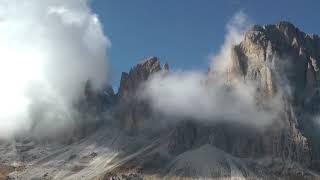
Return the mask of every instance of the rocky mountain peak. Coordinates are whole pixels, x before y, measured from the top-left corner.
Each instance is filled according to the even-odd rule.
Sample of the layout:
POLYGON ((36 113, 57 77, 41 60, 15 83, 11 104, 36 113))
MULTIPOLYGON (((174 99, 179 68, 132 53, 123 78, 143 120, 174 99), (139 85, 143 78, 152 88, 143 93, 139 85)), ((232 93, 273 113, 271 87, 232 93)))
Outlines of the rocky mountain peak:
POLYGON ((143 59, 135 66, 137 67, 142 66, 147 67, 160 66, 160 62, 159 58, 154 56, 149 56, 151 57, 148 57, 144 59, 143 59))
POLYGON ((310 56, 315 56, 319 55, 317 51, 313 51, 319 46, 318 42, 312 42, 315 41, 319 41, 319 36, 312 34, 307 34, 301 31, 296 27, 292 24, 288 22, 279 22, 278 24, 256 25, 249 29, 245 34, 244 42, 249 42, 263 46, 266 48, 269 44, 279 47, 278 51, 283 50, 288 50, 289 47, 295 48, 299 50, 302 48, 302 50, 306 50, 310 56))
MULTIPOLYGON (((296 146, 295 150, 289 153, 295 154, 293 159, 299 161, 299 156, 305 157, 304 162, 313 164, 318 163, 320 146, 316 139, 319 135, 311 118, 313 113, 319 110, 320 80, 320 73, 319 69, 320 57, 320 40, 319 36, 302 32, 295 26, 288 22, 280 22, 273 25, 256 25, 249 29, 244 35, 244 39, 232 48, 232 53, 230 66, 228 70, 228 76, 235 79, 254 82, 257 86, 258 95, 261 101, 280 94, 284 96, 285 106, 284 117, 280 119, 288 124, 285 131, 273 132, 275 138, 267 140, 273 143, 281 137, 284 141, 278 147, 281 153, 290 144, 296 146), (293 137, 301 140, 295 141, 289 140, 293 137), (305 154, 313 154, 309 157, 305 154), (297 151, 299 148, 304 150, 297 151)), ((274 146, 269 144, 265 149, 274 146)), ((259 140, 253 144, 258 144, 259 140)))
POLYGON ((131 69, 129 73, 123 72, 121 77, 120 86, 118 93, 119 96, 122 97, 130 95, 132 95, 136 90, 142 81, 143 82, 147 80, 151 74, 155 73, 161 70, 161 67, 159 58, 155 57, 151 57, 144 59, 139 63, 131 69))
POLYGON ((159 58, 155 57, 149 57, 142 60, 129 71, 129 73, 123 72, 122 74, 119 91, 118 92, 119 104, 118 111, 119 117, 122 122, 122 126, 126 129, 130 131, 134 131, 142 128, 148 124, 150 120, 152 116, 152 111, 149 104, 137 96, 141 84, 146 81, 154 74, 162 71, 165 72, 169 71, 169 66, 165 63, 161 69, 161 64, 159 58), (146 121, 147 118, 149 121, 146 121))
POLYGON ((275 94, 277 84, 287 80, 290 87, 296 95, 300 94, 305 94, 306 87, 315 85, 317 83, 312 80, 319 78, 320 46, 320 36, 307 34, 301 31, 291 23, 287 22, 279 22, 278 24, 272 25, 255 25, 245 33, 243 42, 233 47, 232 54, 231 72, 234 78, 244 78, 244 79, 257 81, 265 94, 270 95, 275 94))

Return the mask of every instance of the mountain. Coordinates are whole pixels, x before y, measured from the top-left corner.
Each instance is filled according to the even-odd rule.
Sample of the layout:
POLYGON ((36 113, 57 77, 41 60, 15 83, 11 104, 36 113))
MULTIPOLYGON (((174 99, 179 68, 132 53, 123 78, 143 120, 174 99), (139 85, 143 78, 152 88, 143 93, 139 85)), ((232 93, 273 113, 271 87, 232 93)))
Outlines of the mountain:
MULTIPOLYGON (((218 71, 212 66, 207 74, 206 85, 214 84, 217 77, 225 80, 228 88, 239 82, 246 84, 254 84, 254 91, 253 96, 257 107, 267 111, 275 109, 273 101, 277 102, 275 117, 273 121, 262 129, 237 122, 223 121, 201 121, 195 118, 184 118, 170 117, 154 110, 151 102, 140 97, 144 83, 150 80, 153 76, 158 75, 165 77, 170 75, 168 63, 161 66, 160 60, 156 57, 150 57, 145 59, 132 68, 129 73, 122 73, 119 90, 116 94, 107 86, 103 92, 96 92, 92 89, 89 81, 84 85, 84 98, 77 104, 81 117, 94 118, 94 121, 79 123, 79 127, 74 133, 76 137, 66 142, 36 140, 26 137, 16 138, 14 142, 0 142, 0 148, 0 179, 107 179, 294 179, 320 179, 320 143, 316 140, 320 137, 317 120, 320 101, 320 76, 319 72, 320 50, 320 40, 319 36, 304 33, 289 22, 281 22, 274 25, 255 25, 246 32, 242 41, 231 48, 231 58, 227 65, 218 71), (162 123, 164 119, 169 119, 171 123, 162 123)), ((228 110, 232 111, 232 105, 228 110)))
POLYGON ((292 159, 297 160, 302 157, 307 158, 310 156, 310 163, 308 159, 303 160, 308 164, 312 164, 316 168, 318 164, 319 154, 319 146, 316 139, 319 135, 317 129, 317 124, 312 120, 317 114, 317 110, 319 106, 319 84, 320 40, 319 36, 305 33, 301 31, 289 22, 281 22, 276 25, 255 26, 246 33, 244 39, 240 44, 235 46, 232 51, 233 57, 232 69, 231 72, 234 77, 248 79, 256 81, 259 85, 260 89, 266 98, 272 96, 278 91, 282 91, 285 97, 287 111, 284 119, 286 126, 289 130, 287 135, 289 139, 294 139, 294 142, 282 142, 281 144, 285 146, 289 145, 289 147, 279 147, 288 149, 288 154, 295 154, 292 149, 296 150, 300 148, 300 152, 306 150, 305 154, 298 154, 292 159), (291 148, 295 143, 298 147, 291 148))

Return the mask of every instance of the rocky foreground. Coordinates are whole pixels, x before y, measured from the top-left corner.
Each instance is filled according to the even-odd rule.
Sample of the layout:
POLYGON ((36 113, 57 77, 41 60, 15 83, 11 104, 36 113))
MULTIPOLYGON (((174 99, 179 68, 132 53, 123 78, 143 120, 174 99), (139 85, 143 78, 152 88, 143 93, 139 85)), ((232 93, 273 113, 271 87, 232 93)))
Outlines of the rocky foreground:
POLYGON ((90 81, 86 84, 84 97, 77 107, 84 117, 95 117, 95 121, 79 123, 78 128, 63 137, 58 141, 19 137, 13 142, 2 142, 0 146, 0 179, 185 179, 320 179, 320 144, 317 140, 320 136, 316 119, 318 115, 320 100, 320 40, 319 36, 304 33, 288 22, 281 22, 275 25, 256 25, 246 32, 242 41, 231 49, 231 59, 225 70, 217 70, 211 67, 208 73, 208 84, 213 83, 216 75, 225 77, 227 87, 238 82, 253 82, 256 88, 254 96, 258 107, 269 109, 268 101, 274 99, 280 100, 282 108, 278 111, 274 122, 261 130, 241 124, 218 121, 204 123, 192 118, 179 120, 169 124, 163 124, 162 119, 169 117, 154 111, 147 100, 139 98, 140 86, 156 73, 160 73, 164 76, 170 73, 168 64, 161 66, 159 59, 155 57, 148 58, 131 69, 129 73, 122 73, 119 91, 116 95, 110 88, 103 92, 94 92, 90 87, 90 81))

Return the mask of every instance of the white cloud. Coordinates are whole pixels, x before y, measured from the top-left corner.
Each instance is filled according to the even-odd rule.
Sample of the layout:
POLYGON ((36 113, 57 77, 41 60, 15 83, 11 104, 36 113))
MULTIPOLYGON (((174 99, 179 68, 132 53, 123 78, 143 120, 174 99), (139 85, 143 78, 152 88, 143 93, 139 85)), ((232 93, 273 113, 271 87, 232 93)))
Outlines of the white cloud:
POLYGON ((242 11, 240 11, 234 15, 232 19, 228 22, 226 26, 226 30, 227 30, 224 43, 221 47, 220 51, 215 55, 211 55, 211 60, 210 69, 213 71, 218 72, 216 73, 227 71, 229 67, 230 69, 231 63, 231 48, 235 45, 240 43, 244 36, 244 32, 251 26, 251 22, 246 14, 242 11))
MULTIPOLYGON (((96 14, 92 13, 87 1, 86 0, 0 0, 0 80, 1 84, 0 103, 0 137, 9 136, 23 129, 29 129, 33 120, 29 110, 40 104, 49 104, 58 107, 52 109, 58 110, 61 114, 68 112, 72 102, 78 97, 84 82, 88 79, 92 79, 96 88, 103 85, 107 79, 107 73, 106 50, 110 45, 108 38, 104 35, 101 24, 96 14)), ((51 123, 54 124, 55 119, 53 118, 51 123)))
POLYGON ((190 118, 203 121, 220 122, 236 122, 247 125, 259 127, 270 125, 275 119, 277 115, 274 110, 278 110, 278 103, 270 101, 269 103, 273 103, 273 109, 265 110, 260 106, 258 104, 255 98, 256 90, 254 85, 248 83, 236 82, 231 85, 226 83, 225 79, 218 77, 209 79, 206 73, 188 71, 190 72, 173 72, 166 75, 160 74, 156 74, 143 85, 141 93, 139 95, 150 102, 154 110, 169 116, 179 119, 190 118))

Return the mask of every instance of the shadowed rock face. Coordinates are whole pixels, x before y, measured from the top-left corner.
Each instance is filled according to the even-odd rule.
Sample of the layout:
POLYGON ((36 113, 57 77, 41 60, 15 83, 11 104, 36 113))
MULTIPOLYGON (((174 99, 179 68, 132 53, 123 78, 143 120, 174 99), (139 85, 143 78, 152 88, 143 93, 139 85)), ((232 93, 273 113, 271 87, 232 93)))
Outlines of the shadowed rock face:
POLYGON ((159 72, 163 69, 164 72, 169 70, 168 64, 164 64, 163 68, 161 68, 160 62, 157 57, 152 57, 145 59, 132 68, 129 73, 123 72, 122 75, 119 89, 118 94, 118 117, 120 118, 122 126, 127 130, 131 131, 135 131, 143 128, 149 125, 147 123, 151 123, 152 116, 152 111, 150 107, 147 102, 137 97, 137 94, 139 90, 140 85, 148 79, 152 75, 159 72))
POLYGON ((93 88, 90 79, 84 85, 84 90, 81 99, 75 105, 75 107, 78 111, 76 124, 76 128, 74 130, 73 138, 76 140, 80 138, 83 138, 91 134, 97 130, 100 125, 106 121, 106 117, 105 117, 103 112, 110 111, 115 104, 116 96, 111 86, 107 85, 103 88, 99 90, 96 90, 93 88))
POLYGON ((195 144, 196 139, 199 138, 197 124, 194 123, 190 121, 185 121, 187 122, 183 122, 176 127, 173 132, 169 141, 168 146, 169 153, 174 154, 179 154, 184 152, 188 150, 193 148, 195 144))
POLYGON ((136 92, 135 92, 140 84, 148 79, 150 75, 157 72, 161 70, 160 62, 158 58, 156 57, 151 57, 144 60, 131 69, 129 73, 123 72, 121 77, 120 86, 118 93, 119 96, 123 98, 128 98, 128 96, 134 96, 136 92))

